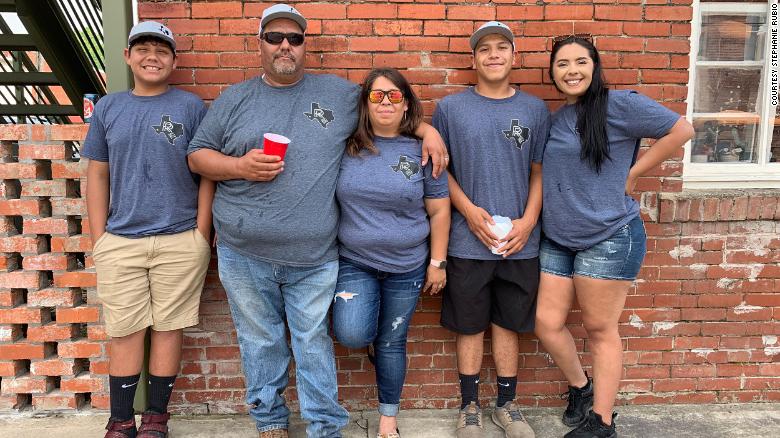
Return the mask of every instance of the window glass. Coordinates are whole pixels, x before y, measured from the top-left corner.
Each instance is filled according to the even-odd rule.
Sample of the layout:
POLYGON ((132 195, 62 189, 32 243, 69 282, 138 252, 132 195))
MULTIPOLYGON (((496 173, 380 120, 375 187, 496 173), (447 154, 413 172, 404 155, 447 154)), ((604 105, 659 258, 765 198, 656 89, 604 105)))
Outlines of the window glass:
POLYGON ((710 113, 728 111, 735 111, 756 113, 758 109, 759 87, 761 81, 762 67, 701 67, 697 68, 695 91, 694 113, 710 113))
MULTIPOLYGON (((691 143, 690 162, 695 163, 760 163, 762 147, 769 148, 769 144, 762 144, 762 124, 775 122, 768 120, 768 109, 763 109, 765 84, 767 72, 765 61, 767 34, 766 13, 717 12, 706 11, 701 14, 701 28, 695 66, 695 76, 692 119, 696 134, 691 143)), ((780 142, 776 141, 772 143, 780 148, 780 142)))
POLYGON ((702 18, 701 40, 698 57, 699 61, 761 61, 764 57, 764 46, 766 38, 766 16, 762 14, 736 15, 704 14, 702 18))

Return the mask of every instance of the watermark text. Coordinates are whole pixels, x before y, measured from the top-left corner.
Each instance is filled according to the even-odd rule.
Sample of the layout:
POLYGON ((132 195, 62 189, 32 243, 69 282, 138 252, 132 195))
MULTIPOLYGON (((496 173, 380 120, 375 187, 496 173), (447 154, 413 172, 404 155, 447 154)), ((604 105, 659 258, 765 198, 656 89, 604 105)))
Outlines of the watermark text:
POLYGON ((780 7, 777 0, 771 0, 770 8, 769 31, 770 79, 770 93, 771 105, 777 107, 780 103, 780 38, 778 34, 780 30, 779 21, 780 23, 780 7))

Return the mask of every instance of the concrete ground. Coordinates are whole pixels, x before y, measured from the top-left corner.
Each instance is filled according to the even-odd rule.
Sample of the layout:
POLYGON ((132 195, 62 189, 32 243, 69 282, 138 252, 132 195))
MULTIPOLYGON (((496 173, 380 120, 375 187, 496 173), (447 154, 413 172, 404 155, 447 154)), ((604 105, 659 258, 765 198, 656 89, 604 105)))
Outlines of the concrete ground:
MULTIPOLYGON (((629 406, 619 407, 618 430, 620 438, 642 437, 701 438, 740 437, 763 438, 780 437, 780 404, 764 404, 629 406)), ((7 438, 102 437, 107 415, 85 412, 74 414, 41 416, 28 413, 0 416, 0 438, 7 438)), ((211 415, 190 417, 178 416, 170 420, 171 438, 187 437, 192 438, 218 437, 223 438, 257 437, 256 429, 248 416, 211 415)), ((399 427, 403 438, 426 438, 453 437, 457 412, 453 410, 406 410, 399 417, 399 427)), ((558 420, 563 408, 532 408, 524 411, 538 438, 560 438, 569 430, 558 420)), ((343 438, 375 438, 378 414, 374 412, 353 412, 349 426, 343 430, 343 438)), ((485 438, 496 438, 504 436, 490 419, 490 412, 486 409, 484 413, 485 438)), ((305 438, 305 424, 296 416, 291 421, 290 438, 305 438)))

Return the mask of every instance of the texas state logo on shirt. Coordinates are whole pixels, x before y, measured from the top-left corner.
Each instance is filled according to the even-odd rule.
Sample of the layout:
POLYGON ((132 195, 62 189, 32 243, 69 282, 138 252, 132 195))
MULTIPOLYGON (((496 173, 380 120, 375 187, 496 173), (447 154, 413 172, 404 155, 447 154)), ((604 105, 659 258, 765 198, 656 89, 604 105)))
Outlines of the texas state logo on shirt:
POLYGON ((511 119, 511 124, 508 130, 504 130, 502 131, 506 139, 513 141, 515 147, 522 150, 523 146, 529 138, 530 134, 530 129, 527 127, 521 125, 519 119, 511 119))
POLYGON ((407 180, 411 180, 411 177, 419 173, 422 167, 415 161, 411 159, 405 155, 400 155, 397 164, 393 165, 390 165, 390 167, 393 171, 397 173, 399 172, 403 174, 407 180))
POLYGON ((321 107, 320 103, 316 102, 312 102, 310 112, 306 112, 302 113, 310 120, 313 120, 318 122, 323 128, 327 128, 327 125, 335 119, 333 111, 329 109, 321 107))
POLYGON ((163 134, 171 145, 174 145, 176 139, 184 134, 184 128, 182 123, 178 123, 172 120, 171 121, 171 116, 166 114, 161 116, 161 120, 159 125, 152 125, 152 127, 157 134, 163 134))

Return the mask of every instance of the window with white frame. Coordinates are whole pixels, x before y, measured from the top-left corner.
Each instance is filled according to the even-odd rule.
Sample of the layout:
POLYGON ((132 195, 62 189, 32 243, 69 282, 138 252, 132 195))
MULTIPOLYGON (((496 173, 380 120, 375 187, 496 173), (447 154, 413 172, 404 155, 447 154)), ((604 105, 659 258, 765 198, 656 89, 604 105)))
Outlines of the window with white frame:
POLYGON ((688 101, 688 116, 697 132, 685 151, 684 187, 693 189, 714 188, 752 187, 757 188, 780 187, 780 115, 777 111, 777 99, 772 94, 778 85, 778 0, 733 3, 700 1, 694 3, 694 17, 692 25, 690 78, 688 101))

